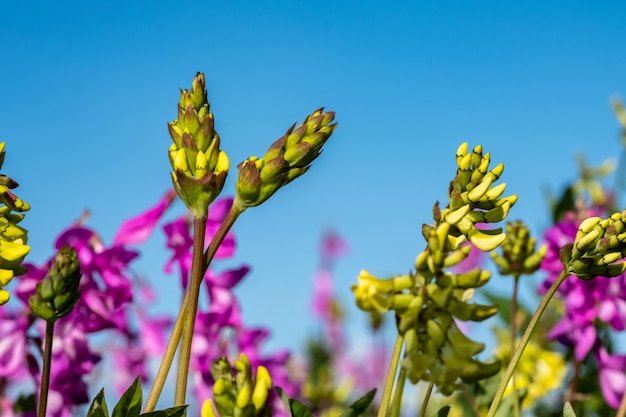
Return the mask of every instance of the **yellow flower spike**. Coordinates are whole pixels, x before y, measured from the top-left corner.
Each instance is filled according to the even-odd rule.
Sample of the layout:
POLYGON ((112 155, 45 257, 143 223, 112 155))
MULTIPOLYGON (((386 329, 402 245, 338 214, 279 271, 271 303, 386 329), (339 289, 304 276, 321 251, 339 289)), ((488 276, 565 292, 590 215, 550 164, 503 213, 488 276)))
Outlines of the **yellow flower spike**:
POLYGON ((212 401, 208 399, 204 401, 204 402, 201 409, 201 417, 221 417, 216 414, 212 401))

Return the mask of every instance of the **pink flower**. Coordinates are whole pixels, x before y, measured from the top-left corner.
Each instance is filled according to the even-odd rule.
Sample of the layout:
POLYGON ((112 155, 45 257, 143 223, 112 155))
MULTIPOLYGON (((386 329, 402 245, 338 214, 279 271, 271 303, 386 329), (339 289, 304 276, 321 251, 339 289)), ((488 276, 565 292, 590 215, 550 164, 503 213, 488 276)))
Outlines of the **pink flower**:
POLYGON ((600 374, 600 384, 603 396, 609 406, 615 409, 619 407, 622 398, 626 389, 626 355, 615 354, 609 355, 603 346, 599 346, 595 352, 600 374))
POLYGON ((176 198, 176 193, 174 189, 170 189, 157 204, 157 205, 139 215, 124 222, 118 231, 113 241, 113 245, 121 245, 125 244, 130 245, 143 243, 148 238, 165 212, 171 205, 176 198))

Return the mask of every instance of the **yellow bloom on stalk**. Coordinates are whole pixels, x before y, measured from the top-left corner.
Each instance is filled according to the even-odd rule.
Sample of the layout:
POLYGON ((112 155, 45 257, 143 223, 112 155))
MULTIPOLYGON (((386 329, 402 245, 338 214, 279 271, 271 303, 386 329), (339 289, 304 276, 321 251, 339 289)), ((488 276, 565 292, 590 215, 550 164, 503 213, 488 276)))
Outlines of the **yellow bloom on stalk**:
MULTIPOLYGON (((526 390, 526 394, 522 402, 522 408, 529 408, 539 399, 545 397, 547 393, 562 386, 566 371, 566 366, 563 357, 558 353, 542 348, 538 343, 531 341, 528 344, 520 360, 513 378, 509 382, 504 393, 504 397, 513 393, 513 381, 515 381, 515 387, 518 391, 522 390, 526 390)), ((501 342, 495 354, 500 360, 508 360, 510 357, 510 345, 501 342)))

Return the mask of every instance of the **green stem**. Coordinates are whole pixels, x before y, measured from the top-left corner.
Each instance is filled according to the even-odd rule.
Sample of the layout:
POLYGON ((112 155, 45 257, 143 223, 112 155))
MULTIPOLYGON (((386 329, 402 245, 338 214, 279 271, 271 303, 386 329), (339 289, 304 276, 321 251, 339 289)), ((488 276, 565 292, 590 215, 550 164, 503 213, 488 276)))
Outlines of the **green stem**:
POLYGON ((384 388, 378 413, 378 417, 386 417, 388 407, 389 407, 390 400, 393 390, 394 381, 404 341, 403 336, 398 334, 395 343, 387 374, 384 388))
MULTIPOLYGON (((515 273, 514 278, 514 282, 512 298, 511 305, 511 322, 510 326, 511 330, 511 353, 515 349, 517 332, 516 320, 517 318, 517 304, 519 281, 519 275, 515 273)), ((519 395, 516 387, 515 374, 513 374, 512 379, 513 387, 514 409, 514 417, 520 417, 520 410, 519 395)))
POLYGON ((46 414, 47 400, 49 388, 50 373, 52 353, 52 347, 54 328, 55 320, 46 321, 46 329, 44 346, 42 371, 40 391, 37 417, 45 417, 46 414))
POLYGON ((406 372, 405 368, 401 367, 395 388, 394 392, 395 390, 393 401, 391 405, 390 417, 399 417, 401 408, 404 389, 406 378, 406 372))
MULTIPOLYGON (((168 375, 170 369, 179 343, 181 338, 186 311, 190 296, 189 287, 185 293, 181 307, 168 342, 166 350, 150 393, 143 412, 146 413, 154 411, 168 375)), ((204 260, 202 277, 203 277, 220 245, 238 217, 244 210, 233 206, 227 216, 222 222, 218 230, 203 255, 204 260)))
POLYGON ((194 236, 192 262, 192 266, 188 291, 189 293, 187 305, 184 312, 184 322, 182 330, 182 337, 177 379, 174 406, 181 406, 185 404, 192 342, 200 290, 204 268, 204 244, 205 240, 207 217, 196 217, 194 220, 194 236))
POLYGON ((522 337, 501 380, 489 409, 486 417, 494 417, 502 399, 506 387, 518 363, 525 348, 528 343, 533 332, 547 306, 558 288, 569 275, 566 267, 560 274, 541 301, 529 323, 527 328, 522 337))
POLYGON ((189 296, 189 292, 185 292, 185 294, 180 311, 176 320, 165 351, 163 359, 160 365, 152 387, 146 402, 145 407, 143 412, 146 413, 154 411, 170 370, 182 334, 184 314, 189 296))
POLYGON ((420 417, 424 417, 426 414, 427 406, 434 387, 434 382, 431 381, 428 386, 422 405, 418 416, 420 417))

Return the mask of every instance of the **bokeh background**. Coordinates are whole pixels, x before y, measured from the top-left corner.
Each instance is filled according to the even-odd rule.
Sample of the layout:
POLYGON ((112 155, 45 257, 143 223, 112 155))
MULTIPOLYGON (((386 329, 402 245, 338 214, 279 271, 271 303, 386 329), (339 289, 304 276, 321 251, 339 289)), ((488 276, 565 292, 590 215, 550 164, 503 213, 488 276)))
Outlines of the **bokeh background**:
MULTIPOLYGON (((90 209, 89 224, 109 243, 122 221, 150 207, 170 187, 167 122, 175 118, 180 88, 188 88, 196 71, 206 72, 209 95, 223 147, 234 165, 251 155, 259 155, 292 124, 321 106, 336 111, 339 127, 309 173, 275 195, 267 204, 247 212, 234 227, 239 242, 235 263, 247 262, 254 270, 237 290, 243 305, 244 318, 249 325, 272 325, 271 346, 297 349, 316 326, 310 314, 311 279, 317 265, 317 245, 324 230, 334 228, 350 242, 350 255, 337 265, 335 287, 347 305, 352 301, 349 287, 363 267, 380 277, 409 272, 417 253, 424 248, 420 224, 430 221, 433 202, 444 199, 455 170, 454 155, 459 143, 483 144, 494 162, 505 162, 508 192, 520 194, 510 219, 524 218, 537 234, 549 224, 549 211, 544 190, 556 190, 577 175, 576 152, 584 154, 593 166, 620 155, 619 128, 609 103, 614 93, 626 93, 626 3, 622 1, 482 2, 446 1, 312 1, 132 2, 123 1, 3 2, 0 12, 0 140, 6 141, 8 154, 3 170, 21 183, 19 195, 33 206, 23 224, 30 230, 31 262, 43 262, 50 256, 57 233, 90 209)), ((158 311, 175 311, 179 299, 178 278, 162 272, 167 255, 160 229, 142 249, 143 257, 134 267, 158 286, 158 311)), ((352 307, 347 312, 355 324, 350 331, 357 336, 365 331, 365 319, 352 307)), ((232 170, 224 194, 232 194, 236 170, 232 170)), ((184 207, 180 203, 168 216, 180 214, 184 207)))

